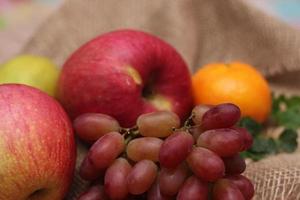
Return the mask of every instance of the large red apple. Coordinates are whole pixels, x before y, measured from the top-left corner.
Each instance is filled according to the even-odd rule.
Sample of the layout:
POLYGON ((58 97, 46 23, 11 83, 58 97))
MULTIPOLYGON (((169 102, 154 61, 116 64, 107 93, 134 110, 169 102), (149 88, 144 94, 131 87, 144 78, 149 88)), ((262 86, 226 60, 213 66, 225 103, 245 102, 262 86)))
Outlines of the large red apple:
POLYGON ((83 113, 90 112, 97 112, 107 114, 116 118, 122 126, 129 127, 135 124, 137 118, 140 114, 157 110, 169 110, 173 111, 179 115, 181 119, 184 119, 190 111, 192 105, 190 73, 184 61, 174 48, 160 39, 144 32, 129 30, 121 30, 102 35, 87 43, 77 50, 73 54, 66 62, 63 67, 59 82, 58 95, 61 102, 71 117, 73 118, 83 113))
POLYGON ((14 84, 0 85, 0 185, 0 200, 61 200, 65 195, 71 183, 74 169, 75 159, 75 146, 73 132, 68 118, 61 106, 51 97, 38 90, 28 86, 14 84))

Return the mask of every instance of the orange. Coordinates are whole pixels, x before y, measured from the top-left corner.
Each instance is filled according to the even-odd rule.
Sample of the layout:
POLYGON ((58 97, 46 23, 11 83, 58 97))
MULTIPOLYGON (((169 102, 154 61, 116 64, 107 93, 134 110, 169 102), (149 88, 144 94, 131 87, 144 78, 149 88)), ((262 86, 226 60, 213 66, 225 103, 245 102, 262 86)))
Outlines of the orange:
POLYGON ((198 70, 192 77, 194 100, 196 104, 209 104, 214 105, 222 103, 233 103, 240 107, 243 116, 247 116, 251 117, 257 121, 262 122, 266 120, 271 110, 271 94, 269 86, 267 82, 261 74, 253 67, 247 64, 236 62, 228 64, 220 63, 209 64, 198 70))

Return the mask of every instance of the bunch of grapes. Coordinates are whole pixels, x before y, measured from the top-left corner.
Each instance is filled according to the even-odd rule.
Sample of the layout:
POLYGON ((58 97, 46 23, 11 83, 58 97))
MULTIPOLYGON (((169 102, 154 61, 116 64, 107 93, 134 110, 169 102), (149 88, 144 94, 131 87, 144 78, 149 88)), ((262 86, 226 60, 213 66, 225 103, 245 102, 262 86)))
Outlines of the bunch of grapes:
POLYGON ((140 115, 135 127, 128 129, 120 127, 118 122, 112 117, 102 114, 85 114, 77 118, 74 122, 74 127, 79 137, 92 144, 91 148, 82 163, 80 170, 81 177, 94 183, 87 191, 80 196, 78 200, 103 200, 109 199, 113 200, 132 199, 165 200, 175 199, 180 200, 250 200, 254 194, 254 188, 250 180, 242 175, 246 167, 245 160, 238 154, 248 149, 252 144, 252 138, 246 129, 234 127, 240 118, 240 111, 238 107, 230 103, 214 106, 198 105, 193 110, 191 115, 181 128, 179 118, 175 113, 167 111, 161 111, 140 115))

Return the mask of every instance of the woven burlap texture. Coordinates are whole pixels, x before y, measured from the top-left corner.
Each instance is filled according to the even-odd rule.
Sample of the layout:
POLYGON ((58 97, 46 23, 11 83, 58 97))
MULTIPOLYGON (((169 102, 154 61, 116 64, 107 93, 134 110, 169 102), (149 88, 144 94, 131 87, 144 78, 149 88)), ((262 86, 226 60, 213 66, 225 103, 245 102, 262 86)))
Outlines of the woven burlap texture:
MULTIPOLYGON (((156 35, 170 43, 182 54, 192 71, 207 63, 218 61, 225 62, 236 60, 247 62, 257 67, 271 82, 274 90, 289 93, 299 93, 300 85, 300 35, 298 31, 279 21, 253 8, 240 0, 143 0, 90 0, 86 1, 78 0, 68 0, 47 22, 42 25, 36 34, 23 49, 22 53, 31 53, 51 57, 60 67, 70 54, 82 44, 94 37, 105 32, 125 28, 132 28, 146 31, 156 35)), ((267 158, 259 162, 249 164, 246 173, 255 183, 256 193, 255 199, 278 200, 295 200, 300 199, 300 153, 295 153, 290 155, 280 155, 267 158)), ((74 199, 88 184, 80 179, 76 170, 76 174, 73 186, 67 199, 74 199)), ((79 142, 77 169, 86 150, 79 142)))

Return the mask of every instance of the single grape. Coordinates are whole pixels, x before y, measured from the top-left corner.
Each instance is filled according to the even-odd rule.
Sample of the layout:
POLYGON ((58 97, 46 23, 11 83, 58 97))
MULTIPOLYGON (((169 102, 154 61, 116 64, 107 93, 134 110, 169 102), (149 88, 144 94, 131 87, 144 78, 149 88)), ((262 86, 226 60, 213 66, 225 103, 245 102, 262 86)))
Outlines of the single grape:
POLYGON ((148 160, 143 160, 136 163, 127 177, 127 184, 129 192, 136 195, 141 194, 147 191, 155 181, 157 174, 157 168, 156 164, 152 161, 148 160))
POLYGON ((245 200, 244 196, 243 195, 236 185, 231 182, 230 180, 226 179, 220 179, 214 184, 212 194, 213 200, 245 200))
POLYGON ((191 151, 194 143, 194 140, 192 135, 184 131, 178 131, 168 137, 163 143, 160 149, 159 156, 159 161, 161 165, 162 166, 166 168, 176 168, 179 164, 183 162, 191 151))
POLYGON ((170 111, 156 111, 156 112, 144 114, 140 115, 137 120, 137 124, 140 134, 144 136, 151 137, 159 137, 163 138, 168 136, 172 134, 173 132, 173 128, 177 128, 180 127, 180 120, 178 116, 174 113, 170 111))
POLYGON ((228 174, 240 174, 244 172, 246 168, 246 164, 244 158, 243 158, 238 154, 235 155, 231 157, 223 158, 223 160, 225 167, 225 173, 228 174))
POLYGON ((172 169, 162 168, 160 172, 158 177, 160 189, 161 193, 165 195, 172 196, 177 194, 180 188, 183 184, 185 180, 188 175, 188 169, 186 165, 184 164, 182 164, 177 167, 178 168, 172 169))
POLYGON ((116 132, 111 132, 107 134, 106 134, 99 139, 93 144, 88 153, 88 157, 90 160, 94 165, 96 169, 106 169, 124 150, 125 146, 124 138, 123 137, 120 133, 116 132))
POLYGON ((218 179, 223 177, 225 173, 225 167, 223 162, 221 158, 215 153, 207 149, 201 147, 197 147, 192 150, 192 151, 187 158, 187 162, 190 168, 196 176, 205 181, 214 181, 218 179))
POLYGON ((132 167, 131 166, 126 159, 122 158, 118 158, 113 162, 111 166, 108 167, 105 174, 104 181, 105 191, 108 196, 113 200, 125 199, 129 193, 127 187, 127 177, 130 172, 132 167))
POLYGON ((207 200, 208 198, 209 190, 209 186, 208 182, 205 182, 194 176, 191 176, 185 181, 182 187, 181 187, 176 199, 179 200, 207 200))
POLYGON ((104 191, 104 190, 103 186, 99 185, 94 185, 89 188, 79 196, 77 200, 108 200, 108 198, 104 191))
POLYGON ((85 157, 85 158, 82 162, 79 170, 79 174, 82 179, 87 180, 94 180, 103 175, 103 170, 98 170, 90 160, 88 157, 85 157))
POLYGON ((147 194, 147 200, 172 200, 173 198, 169 196, 166 196, 161 193, 158 181, 156 181, 148 191, 147 194))
POLYGON ((77 117, 74 121, 73 124, 74 129, 79 138, 89 143, 93 143, 94 142, 102 136, 107 133, 117 131, 121 128, 120 127, 119 123, 115 119, 108 115, 97 113, 87 113, 77 117))
POLYGON ((193 108, 192 113, 192 119, 195 125, 201 125, 202 123, 202 121, 203 115, 213 106, 207 105, 200 104, 202 105, 198 105, 193 108))
POLYGON ((203 130, 208 130, 222 128, 227 128, 231 127, 235 124, 237 123, 240 118, 241 114, 239 107, 233 104, 229 103, 223 103, 225 104, 220 104, 211 108, 206 112, 204 114, 202 118, 202 121, 201 126, 203 130))
POLYGON ((244 145, 241 151, 245 151, 249 149, 252 146, 253 142, 253 138, 251 134, 247 131, 247 129, 239 127, 234 127, 233 129, 235 130, 243 137, 244 141, 244 145))
POLYGON ((219 156, 223 157, 227 157, 232 156, 238 153, 244 146, 244 142, 243 138, 236 130, 227 128, 223 128, 221 129, 207 130, 199 136, 197 142, 197 146, 206 148, 211 150, 218 154, 219 156))
POLYGON ((250 200, 254 196, 255 190, 254 192, 254 187, 250 180, 246 177, 242 175, 230 175, 232 176, 227 176, 226 179, 228 179, 234 183, 239 189, 242 193, 245 199, 246 200, 250 200))
POLYGON ((158 157, 160 148, 163 142, 161 139, 153 137, 143 137, 135 139, 134 139, 128 143, 126 153, 127 151, 127 157, 136 162, 142 160, 147 159, 156 162, 158 161, 158 157))

